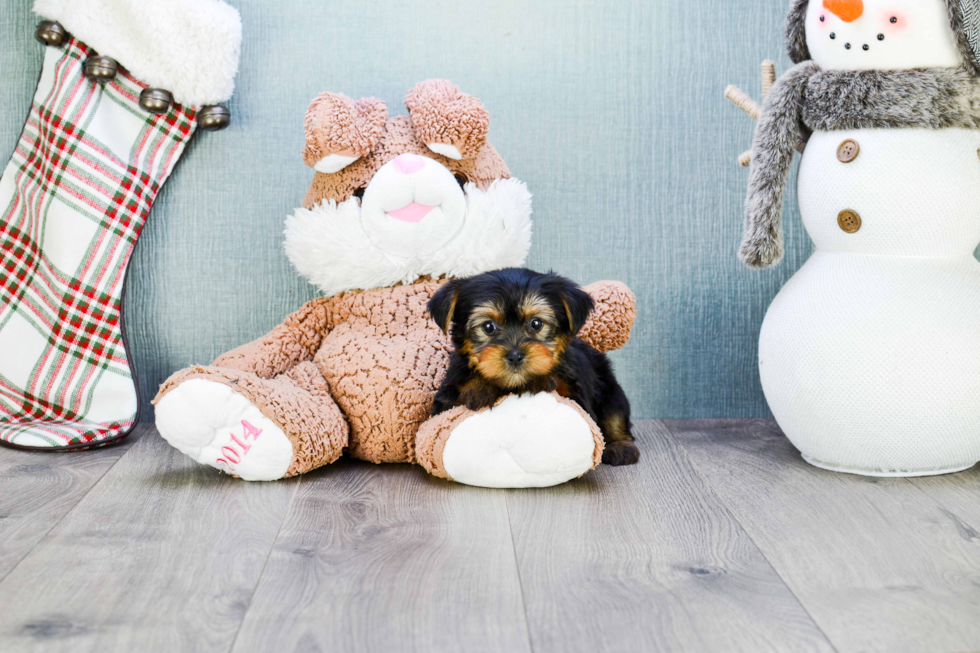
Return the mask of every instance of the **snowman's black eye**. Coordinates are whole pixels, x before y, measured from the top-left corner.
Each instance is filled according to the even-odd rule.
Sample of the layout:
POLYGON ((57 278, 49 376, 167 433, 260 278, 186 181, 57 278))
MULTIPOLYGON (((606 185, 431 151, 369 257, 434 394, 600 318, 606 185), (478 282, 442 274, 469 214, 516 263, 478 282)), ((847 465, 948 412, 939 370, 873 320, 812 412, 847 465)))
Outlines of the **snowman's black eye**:
POLYGON ((897 17, 894 16, 890 18, 890 22, 893 24, 897 23, 898 21, 897 17))
POLYGON ((879 41, 883 41, 885 39, 885 35, 883 34, 879 34, 877 38, 878 38, 879 41))
POLYGON ((830 36, 831 39, 836 39, 836 35, 835 33, 831 33, 830 36))

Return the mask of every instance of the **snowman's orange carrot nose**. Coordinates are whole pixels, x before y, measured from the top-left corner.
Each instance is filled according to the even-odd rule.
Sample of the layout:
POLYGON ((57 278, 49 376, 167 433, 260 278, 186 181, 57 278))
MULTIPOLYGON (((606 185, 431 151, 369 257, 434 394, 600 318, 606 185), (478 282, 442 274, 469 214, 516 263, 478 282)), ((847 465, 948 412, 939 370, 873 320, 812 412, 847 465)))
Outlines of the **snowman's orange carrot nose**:
POLYGON ((828 10, 846 22, 853 22, 862 16, 864 8, 863 0, 823 0, 823 6, 828 10))

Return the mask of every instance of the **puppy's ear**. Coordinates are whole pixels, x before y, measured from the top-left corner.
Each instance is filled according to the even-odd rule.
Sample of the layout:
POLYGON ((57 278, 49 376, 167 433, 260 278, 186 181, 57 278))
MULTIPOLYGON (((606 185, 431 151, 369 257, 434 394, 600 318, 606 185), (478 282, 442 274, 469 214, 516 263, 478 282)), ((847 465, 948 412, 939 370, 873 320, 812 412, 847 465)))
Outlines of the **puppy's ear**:
POLYGON ((461 283, 459 280, 451 280, 443 285, 433 296, 429 301, 427 307, 431 317, 443 331, 448 335, 454 317, 456 306, 458 300, 461 283))
POLYGON ((569 323, 570 332, 574 335, 583 327, 594 307, 594 301, 590 295, 572 282, 567 280, 563 280, 561 289, 562 301, 569 323))

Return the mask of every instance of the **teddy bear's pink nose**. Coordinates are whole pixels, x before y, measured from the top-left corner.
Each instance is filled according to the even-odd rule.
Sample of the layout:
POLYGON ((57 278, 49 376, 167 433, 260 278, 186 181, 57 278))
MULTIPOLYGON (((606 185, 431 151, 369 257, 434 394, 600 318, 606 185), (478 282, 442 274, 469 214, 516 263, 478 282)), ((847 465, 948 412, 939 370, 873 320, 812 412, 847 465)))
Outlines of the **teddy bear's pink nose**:
POLYGON ((393 161, 396 168, 403 174, 409 175, 421 170, 425 163, 425 158, 416 154, 404 153, 396 157, 393 161))

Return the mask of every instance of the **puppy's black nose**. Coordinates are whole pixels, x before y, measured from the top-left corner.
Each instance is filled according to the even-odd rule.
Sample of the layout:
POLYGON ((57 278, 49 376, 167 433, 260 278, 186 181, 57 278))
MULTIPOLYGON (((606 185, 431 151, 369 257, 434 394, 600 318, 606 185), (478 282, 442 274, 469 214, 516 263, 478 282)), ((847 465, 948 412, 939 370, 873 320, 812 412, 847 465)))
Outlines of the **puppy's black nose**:
POLYGON ((516 348, 509 351, 506 356, 508 363, 514 366, 520 365, 525 360, 525 354, 519 349, 516 348))

